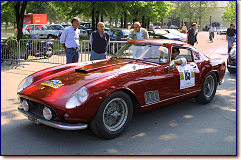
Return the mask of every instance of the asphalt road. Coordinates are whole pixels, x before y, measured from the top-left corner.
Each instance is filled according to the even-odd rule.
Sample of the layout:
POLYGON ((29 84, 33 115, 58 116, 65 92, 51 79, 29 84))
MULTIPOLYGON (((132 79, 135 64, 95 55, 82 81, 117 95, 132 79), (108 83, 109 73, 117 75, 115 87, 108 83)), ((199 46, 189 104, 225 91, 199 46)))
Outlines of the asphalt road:
MULTIPOLYGON (((25 116, 21 115, 17 110, 19 104, 16 94, 16 88, 21 79, 34 71, 44 68, 46 64, 36 64, 38 63, 29 64, 25 63, 25 68, 20 67, 14 70, 10 70, 7 68, 2 68, 1 73, 1 154, 4 155, 236 155, 236 75, 231 74, 227 71, 225 75, 225 82, 220 86, 218 86, 217 92, 212 102, 206 105, 200 105, 193 99, 148 112, 139 114, 134 116, 131 123, 128 128, 120 137, 110 140, 101 140, 88 129, 80 131, 68 131, 60 130, 41 125, 37 125, 27 120, 25 116)), ((201 39, 202 35, 205 39, 205 33, 201 34, 198 46, 201 48, 202 43, 208 43, 208 45, 215 47, 223 45, 223 36, 219 36, 213 44, 209 44, 209 42, 201 39)), ((215 54, 215 58, 226 58, 225 49, 215 54)), ((218 49, 214 49, 212 53, 218 49)))

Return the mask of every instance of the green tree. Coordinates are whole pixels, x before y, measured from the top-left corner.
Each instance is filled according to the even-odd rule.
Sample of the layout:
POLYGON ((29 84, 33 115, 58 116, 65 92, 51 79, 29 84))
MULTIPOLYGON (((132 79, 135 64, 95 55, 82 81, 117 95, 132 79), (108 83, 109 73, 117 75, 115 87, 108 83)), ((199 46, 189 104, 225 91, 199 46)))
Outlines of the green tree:
POLYGON ((4 22, 6 23, 5 28, 6 30, 8 26, 8 24, 9 22, 13 24, 14 24, 15 21, 14 10, 12 6, 13 2, 9 1, 1 1, 1 20, 2 24, 4 22))
POLYGON ((222 17, 223 21, 224 21, 231 24, 232 23, 236 24, 236 1, 229 1, 229 4, 224 8, 226 9, 222 15, 222 17))

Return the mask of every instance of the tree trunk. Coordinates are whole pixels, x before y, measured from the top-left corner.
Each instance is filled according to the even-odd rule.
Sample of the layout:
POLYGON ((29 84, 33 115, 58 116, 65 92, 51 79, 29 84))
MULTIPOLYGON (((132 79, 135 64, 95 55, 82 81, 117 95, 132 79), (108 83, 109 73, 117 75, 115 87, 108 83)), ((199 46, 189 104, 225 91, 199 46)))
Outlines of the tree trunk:
POLYGON ((97 29, 97 25, 99 22, 99 15, 100 11, 96 11, 96 27, 97 29))
POLYGON ((146 28, 145 25, 145 18, 146 17, 142 16, 142 27, 145 28, 146 28))
POLYGON ((123 16, 121 16, 121 28, 123 28, 123 16))
POLYGON ((23 1, 22 4, 22 6, 20 2, 21 1, 17 1, 14 6, 15 10, 16 19, 17 25, 17 40, 20 41, 18 40, 22 39, 23 34, 22 30, 23 26, 24 13, 26 9, 27 5, 27 1, 23 1), (21 10, 20 8, 21 6, 21 10))
POLYGON ((150 19, 148 19, 147 22, 147 30, 149 30, 150 23, 150 19))
POLYGON ((6 21, 5 30, 7 30, 8 26, 8 20, 6 21))
POLYGON ((101 14, 101 22, 104 22, 103 14, 101 14))
POLYGON ((124 28, 128 28, 127 23, 127 14, 125 10, 124 15, 124 28))
POLYGON ((92 31, 95 31, 95 13, 94 15, 95 11, 94 1, 92 4, 92 13, 91 11, 92 17, 92 31))

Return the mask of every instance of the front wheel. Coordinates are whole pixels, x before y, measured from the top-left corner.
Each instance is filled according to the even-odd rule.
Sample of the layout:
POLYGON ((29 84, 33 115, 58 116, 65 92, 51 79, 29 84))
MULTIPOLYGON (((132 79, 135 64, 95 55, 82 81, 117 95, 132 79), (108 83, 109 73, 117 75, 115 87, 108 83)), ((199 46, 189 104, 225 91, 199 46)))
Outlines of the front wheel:
POLYGON ((202 86, 201 92, 196 98, 197 102, 201 104, 206 104, 210 102, 211 102, 215 95, 217 86, 217 77, 215 73, 213 72, 212 72, 208 74, 205 79, 202 86))
POLYGON ((117 137, 125 130, 131 120, 133 112, 133 105, 131 99, 128 94, 125 93, 120 91, 117 91, 108 96, 103 102, 100 106, 94 118, 90 124, 90 126, 93 132, 98 136, 105 139, 109 139, 117 137))

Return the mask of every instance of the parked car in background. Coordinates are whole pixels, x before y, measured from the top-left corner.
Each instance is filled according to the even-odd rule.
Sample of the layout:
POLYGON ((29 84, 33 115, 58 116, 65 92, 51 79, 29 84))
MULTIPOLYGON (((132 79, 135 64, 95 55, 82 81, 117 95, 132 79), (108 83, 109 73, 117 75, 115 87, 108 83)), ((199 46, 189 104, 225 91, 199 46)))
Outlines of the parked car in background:
POLYGON ((51 25, 54 29, 55 30, 64 30, 65 28, 60 24, 51 24, 51 25))
POLYGON ((72 25, 66 24, 61 25, 65 28, 69 27, 70 26, 72 25))
POLYGON ((112 29, 106 28, 105 31, 109 34, 110 38, 110 41, 127 41, 127 38, 131 30, 132 29, 112 29))
POLYGON ((81 38, 85 38, 88 37, 88 32, 86 30, 80 29, 80 36, 81 38))
POLYGON ((227 61, 227 68, 230 73, 236 73, 236 66, 237 62, 236 58, 237 58, 236 54, 237 54, 236 46, 236 42, 234 42, 230 47, 229 49, 227 61))
POLYGON ((217 30, 217 34, 222 35, 220 34, 225 34, 225 36, 227 32, 227 28, 225 27, 217 27, 216 32, 217 30))
POLYGON ((169 33, 163 29, 154 29, 153 32, 154 32, 153 34, 153 38, 160 39, 166 39, 175 40, 179 41, 186 42, 186 38, 180 36, 172 33, 169 33))
POLYGON ((54 30, 50 25, 36 24, 30 24, 26 25, 23 29, 23 33, 29 35, 36 35, 38 38, 53 39, 60 37, 60 36, 62 32, 61 30, 54 30))
MULTIPOLYGON (((132 29, 113 29, 105 28, 105 32, 109 34, 110 37, 110 41, 127 41, 127 38, 131 30, 132 29)), ((114 54, 126 43, 110 43, 110 44, 107 49, 107 52, 113 54, 114 54)))
POLYGON ((171 29, 179 29, 179 27, 175 25, 172 25, 168 28, 171 29))
POLYGON ((179 33, 181 32, 175 29, 163 29, 169 33, 171 33, 175 35, 179 36, 183 39, 180 41, 186 42, 187 34, 181 33, 179 33))
POLYGON ((20 103, 18 110, 36 124, 42 124, 60 129, 69 130, 80 130, 85 129, 89 126, 94 133, 98 136, 105 139, 109 139, 117 137, 121 135, 131 122, 133 113, 138 112, 144 112, 172 104, 192 98, 195 98, 198 103, 202 104, 206 104, 212 101, 215 96, 217 86, 222 83, 226 69, 224 61, 209 59, 195 48, 185 43, 171 40, 156 40, 146 39, 144 40, 136 40, 127 42, 117 53, 116 55, 109 59, 79 63, 72 63, 53 67, 42 70, 32 74, 25 78, 19 85, 17 93, 20 103), (171 58, 173 46, 180 49, 180 55, 187 58, 187 64, 182 65, 173 64, 171 58))

